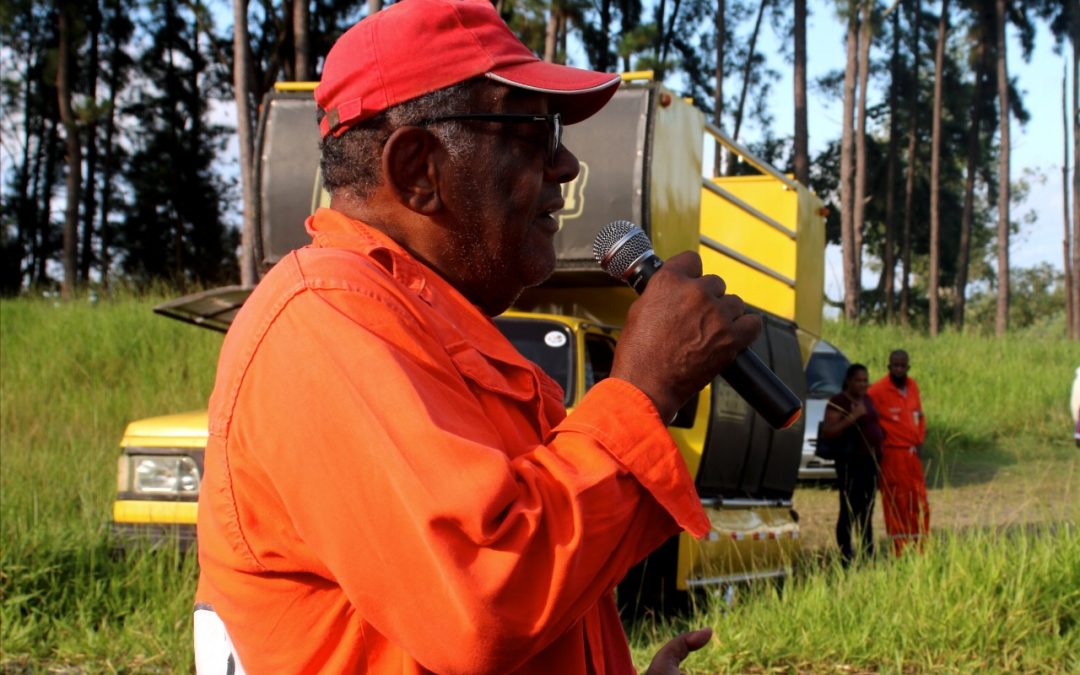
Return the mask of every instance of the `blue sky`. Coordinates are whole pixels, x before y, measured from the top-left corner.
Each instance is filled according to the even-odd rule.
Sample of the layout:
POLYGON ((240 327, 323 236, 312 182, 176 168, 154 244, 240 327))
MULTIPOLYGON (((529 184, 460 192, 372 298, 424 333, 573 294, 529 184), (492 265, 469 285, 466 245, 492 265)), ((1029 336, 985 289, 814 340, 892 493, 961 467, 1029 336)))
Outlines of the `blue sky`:
MULTIPOLYGON (((1035 212, 1035 223, 1021 225, 1021 232, 1010 240, 1010 267, 1028 267, 1047 262, 1059 270, 1063 269, 1062 252, 1063 229, 1061 168, 1063 136, 1061 102, 1061 79, 1066 56, 1053 53, 1053 37, 1045 26, 1040 24, 1030 62, 1024 62, 1015 29, 1009 32, 1009 75, 1016 80, 1031 118, 1025 126, 1012 120, 1010 131, 1012 149, 1010 175, 1014 182, 1025 176, 1025 170, 1034 170, 1045 176, 1045 183, 1030 180, 1031 189, 1025 201, 1012 209, 1012 219, 1019 222, 1024 212, 1035 212)), ((811 82, 827 72, 842 68, 845 62, 844 27, 831 10, 821 11, 819 3, 810 3, 819 9, 810 19, 808 29, 808 76, 811 82)), ((815 96, 811 90, 809 112, 810 143, 812 154, 830 140, 841 136, 842 101, 815 96)), ((774 133, 783 135, 793 133, 792 83, 790 68, 777 68, 783 77, 773 88, 774 133)), ((839 298, 841 273, 839 250, 831 246, 827 256, 827 287, 830 297, 839 298)), ((884 99, 881 89, 868 95, 871 105, 884 99)), ((775 49, 776 38, 770 31, 764 49, 775 49)), ((877 274, 866 273, 864 284, 877 283, 877 274)), ((1069 73, 1070 96, 1073 82, 1069 73)))

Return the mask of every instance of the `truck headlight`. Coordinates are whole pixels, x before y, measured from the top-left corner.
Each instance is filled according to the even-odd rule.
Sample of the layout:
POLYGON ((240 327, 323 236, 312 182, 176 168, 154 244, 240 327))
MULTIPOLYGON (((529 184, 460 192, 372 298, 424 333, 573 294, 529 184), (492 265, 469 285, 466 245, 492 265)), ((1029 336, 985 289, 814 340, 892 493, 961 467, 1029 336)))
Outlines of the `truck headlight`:
POLYGON ((200 478, 197 464, 188 456, 155 456, 132 456, 132 491, 138 494, 155 495, 194 496, 199 492, 200 478))

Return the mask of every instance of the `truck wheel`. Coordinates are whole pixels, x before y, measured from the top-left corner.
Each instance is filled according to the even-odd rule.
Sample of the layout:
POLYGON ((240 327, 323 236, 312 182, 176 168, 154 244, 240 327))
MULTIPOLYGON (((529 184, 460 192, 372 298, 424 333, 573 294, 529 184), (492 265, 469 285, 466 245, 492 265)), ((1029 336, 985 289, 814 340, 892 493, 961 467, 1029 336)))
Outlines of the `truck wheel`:
POLYGON ((669 615, 686 613, 690 606, 689 593, 676 588, 676 580, 679 536, 677 534, 668 540, 644 560, 631 569, 617 587, 617 602, 620 614, 624 621, 631 622, 649 614, 669 615))

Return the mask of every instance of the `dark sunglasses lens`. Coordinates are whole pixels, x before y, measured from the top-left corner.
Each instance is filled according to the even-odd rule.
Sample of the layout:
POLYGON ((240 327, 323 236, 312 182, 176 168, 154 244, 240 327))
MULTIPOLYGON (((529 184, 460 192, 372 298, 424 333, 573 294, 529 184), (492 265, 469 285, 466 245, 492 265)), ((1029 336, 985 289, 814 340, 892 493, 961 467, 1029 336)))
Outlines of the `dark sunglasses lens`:
POLYGON ((549 131, 551 139, 550 156, 551 163, 554 163, 556 157, 561 143, 561 137, 562 129, 560 115, 556 113, 549 118, 549 131))

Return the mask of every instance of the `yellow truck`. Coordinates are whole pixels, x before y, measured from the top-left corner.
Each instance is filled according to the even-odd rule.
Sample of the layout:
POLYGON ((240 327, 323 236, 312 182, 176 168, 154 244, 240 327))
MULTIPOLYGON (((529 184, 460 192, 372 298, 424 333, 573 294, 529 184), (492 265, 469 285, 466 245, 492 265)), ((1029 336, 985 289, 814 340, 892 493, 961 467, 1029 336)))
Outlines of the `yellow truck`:
MULTIPOLYGON (((800 397, 806 397, 805 367, 820 333, 823 292, 824 226, 821 203, 810 191, 723 136, 693 105, 649 79, 630 75, 607 107, 589 121, 566 128, 563 142, 580 157, 581 175, 563 188, 566 205, 556 237, 557 268, 549 282, 527 291, 496 323, 518 349, 562 385, 571 410, 589 388, 609 373, 620 327, 636 293, 607 276, 592 258, 592 244, 597 231, 612 220, 627 219, 641 226, 662 258, 690 248, 700 251, 706 272, 719 274, 764 320, 765 328, 752 350, 800 397), (707 147, 725 148, 760 171, 757 176, 719 177, 703 174, 707 147)), ((785 577, 799 548, 799 525, 791 500, 802 456, 803 424, 774 431, 723 380, 719 378, 684 407, 670 426, 713 525, 703 541, 684 535, 673 538, 629 574, 619 590, 620 604, 633 611, 649 607, 666 610, 684 603, 693 589, 723 590, 752 579, 785 577)), ((131 422, 122 438, 112 527, 118 541, 177 539, 183 544, 192 542, 207 423, 204 411, 131 422)), ((291 250, 307 243, 302 221, 327 200, 318 172, 318 139, 310 84, 281 85, 262 105, 257 143, 257 217, 261 235, 257 254, 266 269, 291 250)), ((156 307, 156 312, 224 332, 251 289, 228 287, 185 297, 156 307)))

